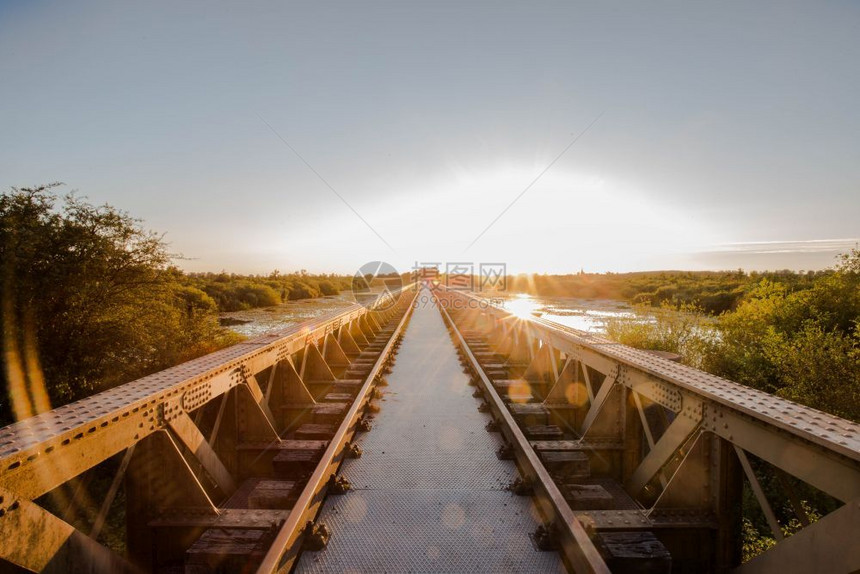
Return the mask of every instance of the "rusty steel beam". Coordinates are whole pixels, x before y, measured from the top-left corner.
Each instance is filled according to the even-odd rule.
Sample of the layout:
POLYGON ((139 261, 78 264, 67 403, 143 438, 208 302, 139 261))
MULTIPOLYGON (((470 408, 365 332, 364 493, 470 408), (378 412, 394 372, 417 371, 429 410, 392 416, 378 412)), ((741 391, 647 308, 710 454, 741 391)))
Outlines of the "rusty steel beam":
POLYGON ((179 412, 169 422, 170 429, 197 459, 204 469, 214 480, 222 492, 229 495, 235 491, 236 485, 234 478, 221 461, 216 453, 190 417, 184 412, 179 412))
POLYGON ((109 488, 103 500, 98 514, 90 530, 89 536, 94 539, 97 539, 104 525, 111 506, 125 478, 125 474, 133 456, 136 445, 131 445, 126 451, 116 472, 109 488))
MULTIPOLYGON (((843 502, 860 498, 860 425, 820 411, 768 394, 596 335, 576 330, 536 317, 517 317, 473 294, 441 288, 451 298, 459 299, 459 309, 470 305, 493 317, 497 323, 516 322, 524 330, 544 343, 606 375, 616 368, 620 369, 616 382, 679 414, 701 419, 701 427, 761 458, 843 502)), ((595 397, 594 404, 599 407, 599 397, 595 397)))
POLYGON ((443 305, 438 305, 446 323, 450 326, 456 339, 455 344, 462 349, 471 364, 473 371, 479 376, 479 384, 489 402, 494 417, 502 422, 502 431, 513 447, 518 465, 525 477, 534 481, 536 502, 546 518, 555 525, 560 536, 561 554, 574 573, 610 573, 609 569, 598 551, 527 439, 469 347, 465 339, 443 305))
POLYGON ((643 459, 628 481, 627 488, 631 494, 637 495, 645 485, 653 479, 659 472, 675 455, 678 451, 688 440, 693 433, 699 426, 700 420, 679 415, 672 423, 650 451, 643 459))
POLYGON ((832 573, 855 573, 860 571, 860 546, 857 542, 857 534, 860 530, 860 499, 850 502, 788 538, 734 570, 737 574, 793 573, 823 572, 832 573))
POLYGON ((753 470, 743 449, 735 445, 734 448, 745 474, 759 505, 765 516, 775 540, 779 541, 783 540, 784 536, 777 518, 753 470))
POLYGON ((355 304, 346 309, 277 332, 269 333, 36 416, 0 429, 0 486, 31 500, 53 489, 168 425, 163 412, 171 402, 186 413, 195 410, 235 387, 246 384, 247 373, 257 373, 316 342, 346 324, 351 324, 368 316, 368 308, 355 304))
POLYGON ((27 571, 63 574, 73 571, 85 571, 94 573, 133 572, 139 571, 131 563, 26 498, 0 487, 0 559, 27 571))
MULTIPOLYGON (((289 513, 257 570, 258 574, 289 571, 299 554, 306 524, 313 519, 320 510, 329 479, 335 474, 343 458, 346 445, 352 438, 356 431, 365 406, 370 400, 370 391, 377 376, 383 368, 399 335, 405 326, 414 307, 413 302, 417 294, 417 289, 395 330, 367 375, 362 386, 340 425, 328 445, 321 459, 289 513)), ((377 334, 381 328, 374 320, 377 334)))
POLYGON ((580 434, 584 436, 586 435, 606 403, 609 396, 616 389, 617 369, 614 369, 608 373, 601 386, 597 394, 594 398, 584 420, 580 434))

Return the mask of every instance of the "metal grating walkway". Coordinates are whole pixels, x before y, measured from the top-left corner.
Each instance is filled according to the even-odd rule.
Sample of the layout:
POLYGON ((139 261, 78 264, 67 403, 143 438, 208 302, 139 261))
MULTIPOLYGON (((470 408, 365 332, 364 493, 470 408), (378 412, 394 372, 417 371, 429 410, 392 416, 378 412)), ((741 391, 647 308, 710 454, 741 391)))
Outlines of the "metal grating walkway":
POLYGON ((503 488, 517 476, 513 462, 499 460, 495 453, 502 442, 498 434, 483 429, 489 418, 479 412, 466 376, 463 372, 437 307, 427 304, 416 309, 400 350, 371 432, 362 435, 358 442, 364 451, 361 459, 346 460, 341 473, 353 483, 354 492, 328 498, 319 518, 333 531, 328 547, 320 552, 304 552, 297 566, 296 572, 392 573, 397 572, 510 572, 560 572, 564 570, 557 553, 537 551, 528 535, 538 527, 531 499, 512 495, 503 488))

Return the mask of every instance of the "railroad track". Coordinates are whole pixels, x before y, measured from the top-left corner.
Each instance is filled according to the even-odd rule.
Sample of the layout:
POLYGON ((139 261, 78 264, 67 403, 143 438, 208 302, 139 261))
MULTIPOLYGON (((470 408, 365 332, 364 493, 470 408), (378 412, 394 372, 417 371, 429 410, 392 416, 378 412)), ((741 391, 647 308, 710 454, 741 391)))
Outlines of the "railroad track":
POLYGON ((607 340, 537 319, 517 317, 469 293, 411 285, 398 293, 254 339, 0 429, 0 572, 259 572, 602 572, 684 572, 853 571, 860 568, 860 549, 852 542, 860 530, 860 426, 607 340), (780 543, 757 558, 739 567, 741 496, 745 480, 780 543), (786 501, 807 526, 787 539, 757 476, 769 466, 786 486, 786 501), (793 487, 812 486, 833 499, 835 510, 812 524, 793 487))
POLYGON ((514 457, 529 491, 535 492, 546 528, 573 571, 635 571, 636 563, 650 571, 715 572, 736 568, 743 572, 852 572, 860 568, 860 550, 847 541, 860 533, 860 425, 685 366, 660 355, 635 349, 535 317, 518 317, 476 295, 441 287, 435 290, 454 339, 494 421, 492 426, 506 438, 506 451, 514 457), (740 498, 745 487, 759 505, 777 543, 772 549, 740 566, 740 498), (797 495, 800 491, 830 495, 833 511, 814 523, 797 495), (787 538, 773 504, 785 505, 805 528, 787 538), (780 492, 765 492, 760 479, 763 473, 776 477, 780 492))
POLYGON ((487 427, 488 432, 499 432, 505 441, 499 454, 516 461, 521 477, 511 488, 521 494, 535 497, 544 523, 536 534, 541 545, 547 549, 559 549, 569 570, 575 572, 609 573, 609 569, 589 535, 574 515, 568 501, 560 488, 564 488, 566 479, 584 479, 589 473, 589 461, 574 440, 563 441, 564 433, 557 425, 549 425, 548 411, 535 403, 530 386, 514 383, 529 365, 501 355, 491 348, 487 332, 465 329, 463 311, 440 305, 440 309, 465 367, 472 376, 471 383, 478 389, 474 395, 483 399, 480 408, 492 416, 487 427), (538 452, 528 438, 546 439, 540 442, 551 450, 538 452), (551 475, 547 468, 551 463, 553 471, 551 475))
POLYGON ((0 571, 93 572, 186 571, 190 572, 289 571, 306 541, 324 541, 325 533, 312 524, 326 493, 343 486, 335 477, 342 460, 361 453, 352 443, 356 434, 370 429, 374 400, 410 316, 415 289, 410 287, 367 308, 359 305, 278 333, 271 333, 0 430, 0 571), (127 530, 125 555, 98 543, 113 503, 120 492, 126 501, 127 530), (108 490, 85 500, 75 500, 90 475, 116 469, 108 490), (57 510, 57 500, 86 508, 95 518, 72 526, 70 516, 57 510))

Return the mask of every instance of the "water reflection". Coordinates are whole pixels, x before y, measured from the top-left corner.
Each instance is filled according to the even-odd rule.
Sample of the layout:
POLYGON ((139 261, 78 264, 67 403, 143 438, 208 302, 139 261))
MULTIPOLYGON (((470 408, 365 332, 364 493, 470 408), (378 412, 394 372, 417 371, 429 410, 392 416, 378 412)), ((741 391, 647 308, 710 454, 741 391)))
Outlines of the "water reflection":
POLYGON ((514 294, 503 298, 503 304, 504 308, 519 317, 537 316, 575 329, 601 334, 605 332, 607 322, 613 319, 636 319, 637 315, 629 304, 622 301, 603 299, 584 299, 564 297, 536 297, 525 294, 514 294))
MULTIPOLYGON (((584 299, 565 297, 537 297, 520 293, 501 297, 504 308, 518 317, 541 317, 568 327, 598 334, 605 334, 606 324, 611 319, 649 319, 645 317, 638 317, 631 306, 625 302, 605 299, 584 299)), ((350 291, 336 296, 287 302, 282 305, 221 314, 222 323, 237 333, 251 337, 273 330, 283 329, 335 310, 347 307, 355 301, 350 291)), ((498 299, 498 295, 494 293, 493 298, 498 299)))
POLYGON ((281 305, 220 314, 222 324, 235 332, 248 337, 254 337, 273 330, 280 330, 336 310, 346 308, 356 301, 350 292, 338 295, 287 302, 281 305))

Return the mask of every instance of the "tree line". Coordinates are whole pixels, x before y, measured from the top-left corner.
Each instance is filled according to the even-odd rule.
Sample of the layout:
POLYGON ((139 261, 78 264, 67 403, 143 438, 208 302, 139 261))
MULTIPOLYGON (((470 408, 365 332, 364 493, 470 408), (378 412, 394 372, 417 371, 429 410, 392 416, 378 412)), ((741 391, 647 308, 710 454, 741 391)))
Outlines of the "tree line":
POLYGON ((612 320, 607 327, 609 337, 636 347, 677 352, 688 364, 740 383, 856 421, 860 421, 860 250, 856 249, 840 256, 833 268, 821 272, 802 274, 793 273, 745 275, 747 281, 732 307, 716 315, 692 300, 665 299, 655 308, 649 305, 641 308, 641 315, 654 318, 646 321, 612 320))
POLYGON ((139 220, 109 205, 96 206, 73 194, 58 195, 58 183, 28 188, 13 188, 0 194, 0 322, 3 339, 2 357, 3 387, 0 397, 0 427, 238 342, 242 338, 219 325, 218 312, 279 304, 285 301, 335 294, 349 285, 349 278, 327 275, 313 276, 305 272, 283 275, 275 271, 267 276, 247 276, 223 273, 186 274, 176 267, 163 237, 144 229, 139 220))
POLYGON ((586 273, 559 275, 520 274, 509 278, 507 290, 543 296, 573 297, 587 299, 614 299, 658 307, 667 302, 674 306, 693 305, 705 312, 716 315, 736 308, 748 293, 761 281, 765 279, 785 285, 790 290, 809 288, 818 276, 830 274, 831 270, 802 272, 786 270, 765 272, 736 271, 666 271, 598 274, 586 273))
POLYGON ((232 273, 188 273, 187 278, 189 284, 207 294, 212 299, 219 310, 224 312, 237 311, 260 307, 274 306, 289 301, 335 295, 350 288, 352 277, 331 274, 311 275, 304 271, 285 275, 276 270, 268 275, 240 275, 232 273))
MULTIPOLYGON (((860 423, 860 249, 840 256, 834 268, 821 273, 764 275, 745 287, 733 307, 715 316, 695 304, 666 300, 658 307, 643 307, 640 313, 649 320, 612 320, 607 327, 607 334, 617 341, 641 348, 669 351, 681 354, 683 362, 737 382, 860 423)), ((776 472, 768 464, 749 456, 769 501, 783 500, 786 483, 797 494, 811 521, 835 509, 840 503, 793 478, 776 472)), ((775 544, 765 517, 750 489, 745 487, 743 501, 743 551, 746 560, 775 544)), ((795 533, 801 526, 790 503, 773 507, 786 535, 795 533)))

